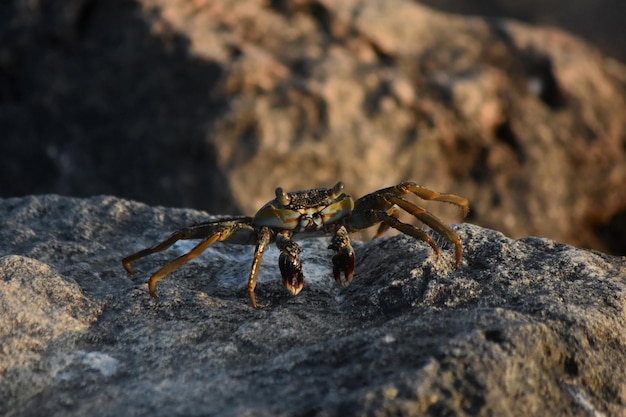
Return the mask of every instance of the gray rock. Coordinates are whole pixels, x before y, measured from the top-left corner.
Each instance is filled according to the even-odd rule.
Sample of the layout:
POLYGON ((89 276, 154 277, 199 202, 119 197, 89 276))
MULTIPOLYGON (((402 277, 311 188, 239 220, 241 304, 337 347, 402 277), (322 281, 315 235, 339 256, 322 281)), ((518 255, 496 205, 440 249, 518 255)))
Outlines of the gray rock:
POLYGON ((454 270, 452 249, 444 244, 441 257, 435 257, 428 245, 399 234, 355 245, 358 258, 353 285, 343 290, 332 281, 326 239, 303 241, 306 287, 296 298, 289 295, 278 278, 277 251, 272 247, 264 261, 257 293, 262 309, 250 308, 246 293, 246 278, 253 248, 218 244, 159 283, 160 300, 150 299, 145 283, 149 274, 190 247, 188 242, 136 262, 136 278, 125 274, 119 259, 166 236, 173 229, 209 218, 208 214, 192 210, 157 208, 111 197, 79 199, 48 195, 0 200, 0 352, 0 414, 7 416, 195 416, 284 416, 552 415, 622 415, 626 401, 626 260, 536 237, 512 240, 498 232, 469 224, 454 225, 466 248, 462 265, 454 270))

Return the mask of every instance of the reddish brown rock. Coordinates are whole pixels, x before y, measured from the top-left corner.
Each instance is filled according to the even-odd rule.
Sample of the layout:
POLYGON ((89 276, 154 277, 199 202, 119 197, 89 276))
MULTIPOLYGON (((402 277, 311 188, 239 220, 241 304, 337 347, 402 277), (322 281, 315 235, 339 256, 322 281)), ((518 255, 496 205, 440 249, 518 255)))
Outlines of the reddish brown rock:
POLYGON ((114 194, 157 204, 199 207, 215 212, 253 212, 272 197, 276 185, 289 190, 333 185, 340 178, 355 197, 408 178, 434 189, 468 196, 472 203, 471 221, 514 236, 539 235, 615 253, 626 253, 625 131, 626 127, 626 71, 622 65, 601 55, 595 48, 559 30, 533 27, 511 21, 445 14, 408 1, 308 1, 288 2, 157 0, 95 2, 78 0, 61 5, 45 4, 28 9, 8 6, 0 63, 3 97, 0 191, 3 196, 47 192, 77 195, 114 194))

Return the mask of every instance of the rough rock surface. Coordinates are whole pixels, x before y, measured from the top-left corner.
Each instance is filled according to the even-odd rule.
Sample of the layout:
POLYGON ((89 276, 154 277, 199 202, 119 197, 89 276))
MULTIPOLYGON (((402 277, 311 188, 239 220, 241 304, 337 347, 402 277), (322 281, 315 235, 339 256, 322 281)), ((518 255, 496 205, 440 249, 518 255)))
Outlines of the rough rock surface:
POLYGON ((156 208, 112 197, 82 199, 48 196, 0 199, 0 400, 1 416, 175 416, 206 415, 217 416, 478 415, 618 416, 626 412, 626 260, 536 237, 513 240, 495 231, 470 224, 454 225, 465 245, 464 263, 454 270, 452 250, 446 246, 437 259, 427 245, 404 236, 385 237, 355 246, 358 258, 356 277, 348 289, 339 289, 330 278, 330 256, 325 239, 304 240, 306 287, 298 297, 289 296, 278 279, 277 250, 270 249, 264 262, 257 292, 262 309, 250 308, 244 288, 253 248, 217 245, 161 282, 159 301, 149 299, 145 283, 150 273, 189 247, 190 241, 136 263, 137 277, 126 275, 119 258, 156 242, 177 227, 208 219, 205 213, 191 210, 156 208))
POLYGON ((435 189, 465 195, 472 201, 471 221, 515 237, 539 235, 620 254, 626 253, 626 87, 626 68, 575 37, 555 29, 533 27, 506 20, 439 13, 409 0, 301 0, 292 2, 245 0, 80 0, 27 2, 15 0, 0 4, 0 196, 12 196, 54 192, 79 196, 110 194, 156 204, 202 208, 214 213, 254 213, 278 185, 290 190, 332 185, 341 179, 355 196, 408 179, 435 189))
POLYGON ((488 1, 476 0, 420 0, 420 3, 425 4, 440 10, 468 15, 498 16, 516 19, 536 25, 546 25, 560 28, 584 38, 597 45, 607 54, 624 62, 626 61, 626 36, 623 30, 622 16, 626 15, 626 4, 620 0, 577 0, 571 3, 569 7, 564 7, 564 3, 559 0, 492 0, 488 1))

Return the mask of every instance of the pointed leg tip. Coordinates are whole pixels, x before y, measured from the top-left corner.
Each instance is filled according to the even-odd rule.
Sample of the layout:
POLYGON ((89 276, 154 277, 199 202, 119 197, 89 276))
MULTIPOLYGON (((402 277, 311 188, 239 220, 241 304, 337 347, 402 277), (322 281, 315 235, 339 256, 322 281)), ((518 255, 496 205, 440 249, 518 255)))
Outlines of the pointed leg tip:
POLYGON ((156 286, 151 283, 149 283, 148 286, 148 290, 150 297, 154 299, 154 300, 158 300, 158 295, 156 291, 156 286))
POLYGON ((256 297, 254 293, 254 290, 250 290, 252 291, 249 291, 249 297, 250 305, 255 309, 259 309, 259 305, 256 299, 256 297))
POLYGON ((129 274, 132 276, 134 275, 134 272, 130 263, 130 262, 124 260, 123 259, 122 264, 124 268, 127 272, 129 274))
POLYGON ((456 245, 455 254, 455 268, 458 268, 461 264, 462 263, 463 249, 462 245, 460 243, 456 245))

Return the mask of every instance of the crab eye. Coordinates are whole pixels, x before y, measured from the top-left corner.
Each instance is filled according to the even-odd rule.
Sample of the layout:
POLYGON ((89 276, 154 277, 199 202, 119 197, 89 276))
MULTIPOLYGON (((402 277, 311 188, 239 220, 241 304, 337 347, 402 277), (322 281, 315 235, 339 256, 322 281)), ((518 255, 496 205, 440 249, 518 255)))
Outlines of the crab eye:
POLYGON ((290 198, 286 192, 280 187, 277 187, 275 191, 277 201, 282 205, 285 206, 289 205, 290 202, 290 198))
POLYGON ((343 192, 344 186, 343 182, 339 181, 331 190, 331 198, 336 198, 343 192))

